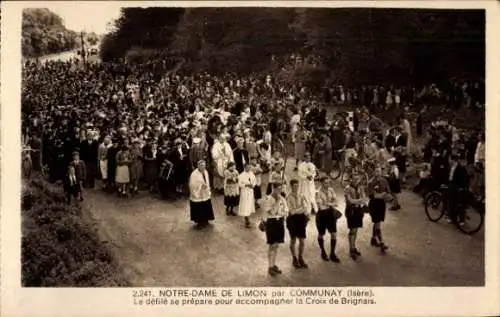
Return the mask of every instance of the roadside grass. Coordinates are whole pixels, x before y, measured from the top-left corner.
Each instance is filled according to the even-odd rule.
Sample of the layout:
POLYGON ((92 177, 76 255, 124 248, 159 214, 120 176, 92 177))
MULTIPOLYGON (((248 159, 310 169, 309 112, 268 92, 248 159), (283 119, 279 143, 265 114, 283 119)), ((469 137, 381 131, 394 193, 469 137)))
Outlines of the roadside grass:
POLYGON ((129 286, 120 268, 109 247, 99 239, 96 225, 91 218, 90 213, 79 205, 66 205, 62 189, 45 181, 37 175, 31 179, 23 182, 21 200, 22 241, 21 243, 22 285, 26 287, 106 287, 129 286))

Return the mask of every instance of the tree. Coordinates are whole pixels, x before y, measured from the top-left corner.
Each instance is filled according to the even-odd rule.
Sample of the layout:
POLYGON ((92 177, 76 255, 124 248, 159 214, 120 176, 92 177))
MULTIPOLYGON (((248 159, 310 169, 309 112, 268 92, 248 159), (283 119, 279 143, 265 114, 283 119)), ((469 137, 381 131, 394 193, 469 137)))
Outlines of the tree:
POLYGON ((183 67, 192 71, 219 73, 232 72, 243 74, 266 72, 275 70, 270 56, 285 57, 293 53, 318 57, 325 68, 320 70, 309 69, 316 79, 329 71, 330 80, 347 83, 401 83, 444 78, 451 76, 481 76, 484 72, 484 32, 485 12, 478 10, 351 9, 300 8, 190 8, 186 9, 164 8, 123 8, 120 18, 115 22, 115 30, 102 41, 102 55, 104 60, 125 57, 128 50, 134 48, 134 57, 141 53, 139 49, 143 47, 145 55, 151 49, 163 52, 162 56, 181 55, 186 62, 183 67))
POLYGON ((128 50, 137 47, 152 49, 162 49, 168 47, 170 43, 178 22, 184 12, 184 8, 136 8, 130 7, 128 8, 122 8, 120 16, 114 23, 114 31, 107 35, 101 43, 101 58, 105 61, 122 58, 126 56, 128 50))
POLYGON ((48 9, 29 8, 23 10, 22 29, 22 54, 26 57, 35 57, 74 49, 76 46, 76 40, 77 34, 73 31, 66 29, 63 23, 63 19, 48 9))

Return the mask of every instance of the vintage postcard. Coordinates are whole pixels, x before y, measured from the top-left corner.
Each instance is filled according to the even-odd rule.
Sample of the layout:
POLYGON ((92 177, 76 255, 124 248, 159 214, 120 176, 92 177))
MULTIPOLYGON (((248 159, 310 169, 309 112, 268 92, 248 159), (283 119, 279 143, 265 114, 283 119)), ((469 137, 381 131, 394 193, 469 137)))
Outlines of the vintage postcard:
POLYGON ((498 136, 500 132, 499 52, 500 9, 495 1, 222 1, 151 2, 75 1, 34 2, 8 1, 1 5, 1 314, 7 316, 57 316, 186 315, 229 316, 331 314, 343 316, 479 316, 500 314, 499 201, 498 136))

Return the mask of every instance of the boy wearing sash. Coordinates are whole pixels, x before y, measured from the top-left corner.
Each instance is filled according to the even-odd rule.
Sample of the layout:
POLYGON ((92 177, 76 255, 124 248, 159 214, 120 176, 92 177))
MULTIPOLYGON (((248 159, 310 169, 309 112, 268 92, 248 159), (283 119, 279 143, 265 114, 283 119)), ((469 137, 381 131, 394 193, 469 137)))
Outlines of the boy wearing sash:
POLYGON ((289 212, 288 206, 285 198, 281 195, 282 189, 282 184, 275 184, 272 193, 264 198, 261 206, 265 214, 265 221, 264 219, 265 227, 266 239, 268 246, 268 275, 275 276, 282 273, 282 272, 276 264, 276 260, 279 244, 284 243, 284 218, 289 212))
POLYGON ((368 186, 369 195, 370 199, 369 204, 369 211, 373 225, 373 229, 371 241, 371 245, 380 248, 381 252, 385 252, 388 248, 383 242, 381 230, 381 223, 385 220, 386 208, 386 201, 391 195, 388 181, 382 176, 382 169, 378 166, 375 170, 375 177, 370 182, 368 186))
POLYGON ((317 194, 317 199, 319 211, 316 217, 316 226, 318 233, 318 242, 321 253, 321 258, 325 261, 330 260, 337 263, 341 262, 337 256, 336 257, 335 250, 337 241, 336 237, 337 227, 337 221, 341 215, 340 210, 338 212, 335 192, 331 184, 331 179, 323 175, 320 179, 321 184, 317 194), (330 256, 327 255, 324 245, 324 236, 327 229, 330 234, 330 256))
POLYGON ((306 227, 309 220, 309 215, 307 209, 307 202, 304 197, 299 195, 298 186, 298 181, 294 179, 290 183, 292 191, 288 196, 286 200, 288 205, 289 213, 286 222, 290 237, 290 249, 292 256, 292 263, 295 268, 309 268, 303 257, 305 244, 306 232, 306 227), (299 240, 298 257, 295 246, 297 238, 299 240))
POLYGON ((349 231, 348 239, 349 241, 350 257, 355 261, 361 254, 356 247, 357 230, 363 226, 364 208, 367 204, 367 197, 361 185, 361 177, 356 174, 351 177, 349 185, 345 188, 346 206, 345 214, 349 231))

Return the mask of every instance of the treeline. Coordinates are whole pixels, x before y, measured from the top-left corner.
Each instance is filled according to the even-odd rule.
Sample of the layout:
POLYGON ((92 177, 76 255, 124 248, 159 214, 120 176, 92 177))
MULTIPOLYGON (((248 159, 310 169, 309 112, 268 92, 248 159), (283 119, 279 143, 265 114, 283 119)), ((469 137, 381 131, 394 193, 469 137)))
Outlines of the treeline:
POLYGON ((125 8, 115 24, 115 31, 107 36, 102 43, 101 51, 103 60, 111 60, 126 57, 130 50, 152 49, 159 50, 169 56, 182 56, 192 71, 233 72, 245 74, 272 70, 272 59, 295 54, 319 56, 322 65, 327 69, 330 79, 345 82, 409 82, 435 80, 452 77, 484 77, 485 50, 485 14, 483 10, 426 10, 404 9, 332 9, 260 8, 125 8))
MULTIPOLYGON (((58 53, 75 49, 81 45, 80 33, 65 28, 62 18, 48 9, 44 8, 29 8, 23 10, 22 27, 22 55, 25 57, 37 57, 50 54, 58 53)), ((84 41, 91 45, 98 44, 98 36, 94 33, 89 33, 84 36, 84 41)))

